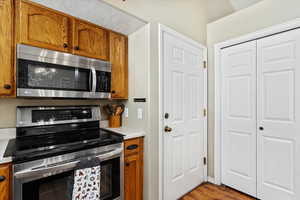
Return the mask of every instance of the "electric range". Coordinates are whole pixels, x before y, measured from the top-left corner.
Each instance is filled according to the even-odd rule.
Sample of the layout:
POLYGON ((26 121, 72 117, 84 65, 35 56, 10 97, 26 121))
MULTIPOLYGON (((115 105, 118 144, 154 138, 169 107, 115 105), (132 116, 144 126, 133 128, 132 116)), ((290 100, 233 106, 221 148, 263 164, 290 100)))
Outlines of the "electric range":
POLYGON ((71 106, 66 107, 17 107, 17 133, 16 138, 10 141, 7 149, 6 156, 12 156, 13 160, 13 199, 16 200, 42 200, 52 199, 61 200, 70 199, 68 188, 69 181, 73 176, 77 164, 87 159, 92 159, 99 158, 101 165, 101 183, 101 200, 108 200, 123 199, 123 193, 123 136, 119 134, 104 130, 99 128, 100 124, 101 115, 99 106, 71 106))

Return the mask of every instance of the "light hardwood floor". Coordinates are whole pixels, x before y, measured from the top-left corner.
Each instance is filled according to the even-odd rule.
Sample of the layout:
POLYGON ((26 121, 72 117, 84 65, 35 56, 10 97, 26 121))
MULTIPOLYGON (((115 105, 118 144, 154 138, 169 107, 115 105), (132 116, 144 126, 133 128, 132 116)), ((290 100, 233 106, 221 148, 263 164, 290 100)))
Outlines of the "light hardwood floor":
POLYGON ((201 185, 180 199, 181 200, 255 200, 255 198, 251 197, 248 196, 230 188, 223 186, 219 186, 208 183, 206 183, 201 185))

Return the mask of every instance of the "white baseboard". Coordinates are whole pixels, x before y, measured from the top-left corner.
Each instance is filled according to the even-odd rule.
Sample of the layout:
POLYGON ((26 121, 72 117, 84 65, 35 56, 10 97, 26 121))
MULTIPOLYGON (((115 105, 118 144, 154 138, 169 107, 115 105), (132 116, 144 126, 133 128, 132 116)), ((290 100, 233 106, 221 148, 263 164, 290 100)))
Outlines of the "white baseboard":
POLYGON ((214 177, 208 176, 208 182, 214 184, 215 184, 215 180, 214 177))

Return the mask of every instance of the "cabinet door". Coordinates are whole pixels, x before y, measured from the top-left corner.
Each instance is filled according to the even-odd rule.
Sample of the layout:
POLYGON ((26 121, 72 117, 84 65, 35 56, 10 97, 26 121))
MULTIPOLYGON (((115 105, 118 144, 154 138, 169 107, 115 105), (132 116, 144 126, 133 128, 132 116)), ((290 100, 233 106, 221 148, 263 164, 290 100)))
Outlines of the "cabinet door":
POLYGON ((90 24, 79 20, 75 20, 74 25, 74 37, 73 35, 74 43, 74 54, 105 60, 108 60, 108 34, 107 30, 101 28, 95 25, 90 24))
POLYGON ((141 194, 142 188, 141 171, 141 167, 140 158, 139 154, 135 154, 125 158, 125 200, 141 200, 142 198, 141 194))
POLYGON ((71 41, 69 36, 71 27, 70 22, 70 18, 60 13, 35 4, 32 4, 24 1, 20 1, 18 13, 18 24, 19 22, 18 30, 18 34, 19 42, 24 44, 60 51, 69 51, 71 41))
POLYGON ((258 198, 265 200, 300 200, 300 110, 300 29, 290 31, 275 35, 258 40, 257 44, 258 94, 257 102, 258 106, 257 120, 258 126, 257 161, 258 198))
POLYGON ((256 197, 256 187, 257 183, 256 176, 256 141, 257 137, 256 128, 256 53, 256 41, 252 41, 224 49, 222 51, 222 90, 223 94, 222 103, 222 170, 222 183, 252 196, 256 197))
POLYGON ((10 165, 0 165, 0 200, 9 200, 10 198, 10 165))
POLYGON ((9 96, 14 94, 14 71, 13 54, 14 56, 13 47, 13 1, 11 0, 0 0, 0 17, 1 21, 0 26, 0 96, 9 96))
POLYGON ((112 64, 112 98, 117 99, 127 99, 128 97, 128 52, 127 37, 113 32, 110 32, 110 60, 112 64))

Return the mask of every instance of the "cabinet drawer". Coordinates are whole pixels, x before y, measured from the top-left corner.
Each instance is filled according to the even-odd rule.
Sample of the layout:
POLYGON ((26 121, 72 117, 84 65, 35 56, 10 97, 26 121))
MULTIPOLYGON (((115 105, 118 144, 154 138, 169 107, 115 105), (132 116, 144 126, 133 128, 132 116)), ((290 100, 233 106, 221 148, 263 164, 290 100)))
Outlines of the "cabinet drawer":
POLYGON ((126 140, 125 143, 124 148, 124 152, 125 156, 135 154, 141 152, 139 151, 143 151, 143 138, 136 138, 138 139, 134 139, 126 140))

